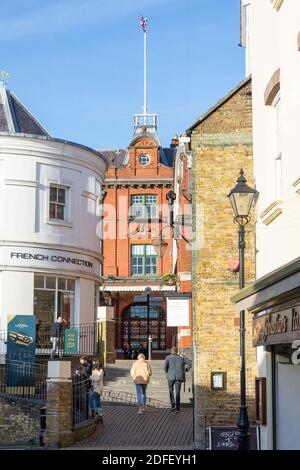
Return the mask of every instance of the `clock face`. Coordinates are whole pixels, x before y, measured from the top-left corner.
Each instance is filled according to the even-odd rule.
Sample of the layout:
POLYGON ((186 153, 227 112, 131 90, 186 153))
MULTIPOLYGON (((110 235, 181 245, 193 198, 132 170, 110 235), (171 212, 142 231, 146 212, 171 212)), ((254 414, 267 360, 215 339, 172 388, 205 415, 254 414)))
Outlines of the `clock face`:
POLYGON ((141 154, 139 157, 139 161, 141 165, 145 166, 149 164, 150 160, 150 156, 146 154, 141 154))

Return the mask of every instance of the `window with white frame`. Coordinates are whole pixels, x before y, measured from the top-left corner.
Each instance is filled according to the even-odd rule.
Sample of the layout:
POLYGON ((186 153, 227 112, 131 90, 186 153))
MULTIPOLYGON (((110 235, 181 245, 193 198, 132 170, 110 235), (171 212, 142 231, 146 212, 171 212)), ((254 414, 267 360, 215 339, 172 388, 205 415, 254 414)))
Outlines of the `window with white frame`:
POLYGON ((275 176, 274 174, 275 188, 275 200, 282 200, 282 141, 281 110, 281 106, 280 91, 275 98, 273 102, 273 148, 274 168, 275 176))
POLYGON ((143 276, 152 275, 157 275, 157 254, 153 245, 148 245, 131 245, 131 275, 135 276, 140 275, 145 275, 143 276))
POLYGON ((130 215, 135 218, 151 218, 153 219, 158 217, 158 196, 153 194, 137 195, 131 195, 131 204, 130 215))
POLYGON ((67 196, 68 188, 60 185, 50 184, 49 208, 49 220, 63 221, 67 221, 67 196))
POLYGON ((34 274, 34 314, 36 315, 37 321, 41 326, 49 326, 60 316, 64 317, 67 327, 74 321, 75 311, 75 278, 50 276, 46 275, 34 274))

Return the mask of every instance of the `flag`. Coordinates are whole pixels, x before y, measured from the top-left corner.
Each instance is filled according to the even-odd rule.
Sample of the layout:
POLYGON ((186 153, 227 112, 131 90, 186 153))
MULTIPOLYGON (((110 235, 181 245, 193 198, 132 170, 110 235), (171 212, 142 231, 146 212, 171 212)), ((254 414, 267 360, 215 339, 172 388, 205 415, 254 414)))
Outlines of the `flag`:
POLYGON ((147 22, 147 18, 144 18, 141 14, 140 19, 140 24, 145 34, 146 30, 147 22))

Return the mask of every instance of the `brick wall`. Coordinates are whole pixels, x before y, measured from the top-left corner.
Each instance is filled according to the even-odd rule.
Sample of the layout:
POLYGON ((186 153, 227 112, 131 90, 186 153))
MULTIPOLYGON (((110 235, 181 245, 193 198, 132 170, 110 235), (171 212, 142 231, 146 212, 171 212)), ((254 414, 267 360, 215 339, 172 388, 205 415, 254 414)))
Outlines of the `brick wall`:
MULTIPOLYGON (((194 222, 197 226, 197 239, 198 247, 193 253, 194 358, 195 386, 195 432, 197 445, 201 448, 206 447, 205 430, 210 425, 231 425, 236 423, 239 406, 240 387, 239 368, 239 316, 230 298, 238 289, 239 274, 230 271, 228 261, 239 257, 237 227, 233 222, 233 216, 227 195, 235 184, 240 168, 244 169, 249 185, 253 185, 251 82, 246 81, 226 100, 193 129, 191 142, 194 158, 194 196, 193 200, 194 222), (227 371, 227 388, 223 391, 211 391, 211 371, 227 371)), ((248 314, 247 321, 246 346, 247 374, 247 390, 250 420, 254 418, 255 350, 252 346, 251 331, 251 319, 248 314)), ((254 281, 254 244, 253 225, 249 224, 246 228, 245 276, 248 282, 254 281)))
POLYGON ((31 404, 19 402, 6 398, 0 397, 0 446, 9 445, 39 445, 40 421, 40 406, 35 404, 31 404))

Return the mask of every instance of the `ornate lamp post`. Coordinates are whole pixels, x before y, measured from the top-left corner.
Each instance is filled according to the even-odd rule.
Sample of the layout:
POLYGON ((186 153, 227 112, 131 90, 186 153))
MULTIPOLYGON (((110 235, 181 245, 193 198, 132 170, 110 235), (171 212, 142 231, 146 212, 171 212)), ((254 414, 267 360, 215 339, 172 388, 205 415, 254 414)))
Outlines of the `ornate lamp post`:
MULTIPOLYGON (((237 180, 237 184, 231 191, 228 196, 231 204, 234 216, 234 221, 238 224, 239 228, 238 232, 239 236, 239 244, 238 242, 240 267, 239 285, 240 289, 243 289, 245 285, 244 262, 245 238, 245 227, 249 222, 250 218, 249 216, 251 208, 257 195, 257 191, 246 184, 247 181, 244 175, 244 171, 241 169, 239 178, 237 180)), ((239 450, 249 450, 249 436, 248 432, 249 428, 249 422, 246 401, 246 386, 245 363, 245 312, 243 309, 240 313, 240 407, 239 416, 237 424, 238 432, 238 438, 239 450)))

